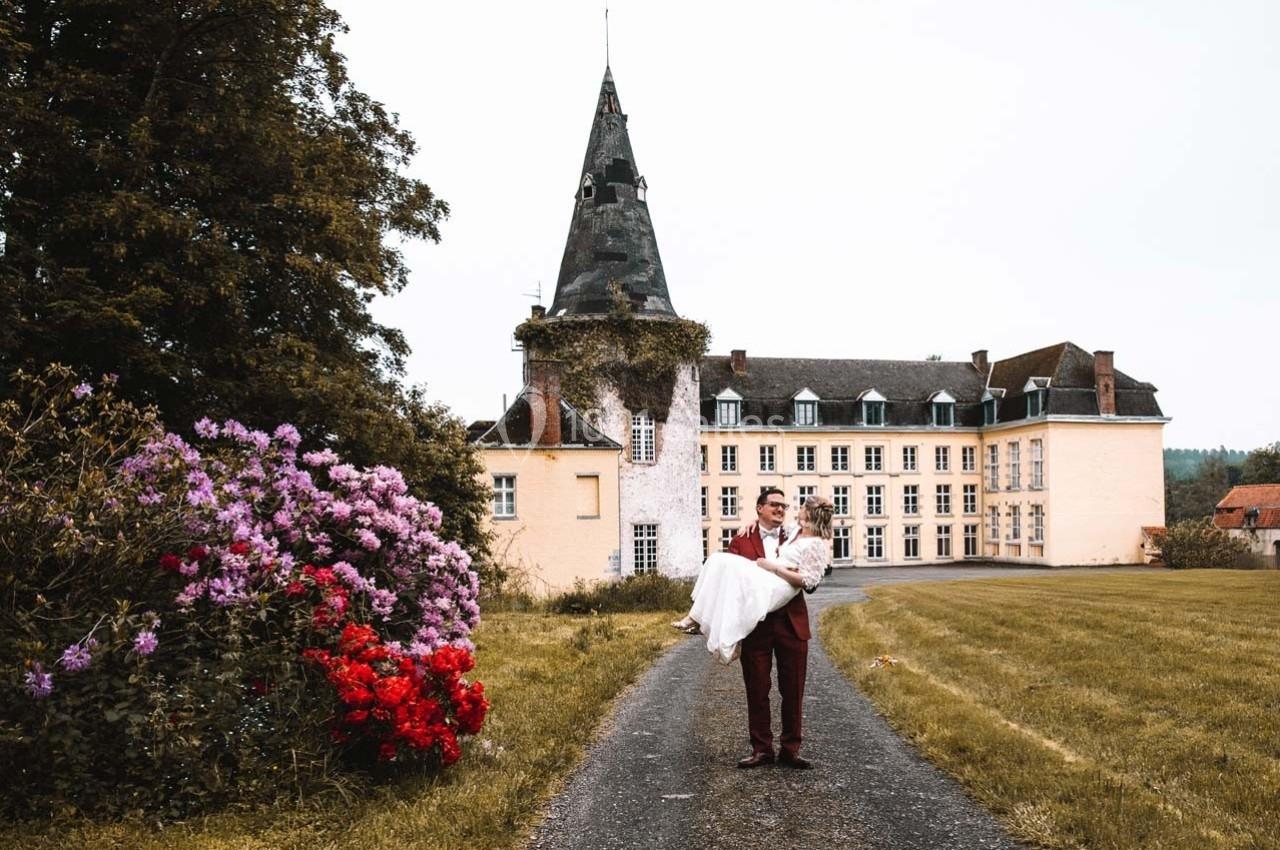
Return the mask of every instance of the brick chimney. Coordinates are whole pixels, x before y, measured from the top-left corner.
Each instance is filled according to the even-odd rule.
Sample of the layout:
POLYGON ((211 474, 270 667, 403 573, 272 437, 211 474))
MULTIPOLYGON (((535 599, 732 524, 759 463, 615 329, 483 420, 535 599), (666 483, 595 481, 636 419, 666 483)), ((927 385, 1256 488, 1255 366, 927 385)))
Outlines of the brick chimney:
POLYGON ((1115 389, 1114 353, 1110 351, 1094 351, 1094 360, 1095 382, 1099 413, 1104 416, 1112 416, 1116 414, 1115 389))
POLYGON ((546 307, 536 304, 532 306, 531 313, 531 318, 536 319, 545 317, 546 311, 546 307))
POLYGON ((975 351, 971 355, 973 366, 981 373, 985 379, 989 372, 989 368, 988 351, 984 349, 975 351))
POLYGON ((529 380, 530 390, 527 399, 531 409, 531 437, 537 446, 557 446, 562 442, 560 407, 561 393, 561 364, 557 361, 539 359, 529 361, 529 380))
POLYGON ((743 349, 736 349, 731 351, 731 366, 732 372, 736 375, 745 375, 747 371, 746 351, 743 349))

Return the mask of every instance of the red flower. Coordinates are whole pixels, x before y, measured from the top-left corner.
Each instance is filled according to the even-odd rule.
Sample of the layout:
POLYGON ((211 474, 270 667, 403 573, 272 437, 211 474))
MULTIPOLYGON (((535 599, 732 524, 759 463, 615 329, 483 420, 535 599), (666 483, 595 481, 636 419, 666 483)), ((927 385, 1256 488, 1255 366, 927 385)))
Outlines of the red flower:
POLYGON ((368 720, 369 714, 368 710, 359 709, 348 711, 343 720, 348 724, 355 725, 363 724, 368 720))
POLYGON ((308 592, 306 587, 302 582, 294 581, 287 584, 285 590, 285 595, 288 597, 297 597, 305 595, 308 592))
POLYGON ((389 707, 395 707, 404 701, 409 695, 412 685, 408 678, 400 676, 382 678, 374 684, 375 694, 380 704, 389 707))
POLYGON ((183 563, 182 558, 176 554, 170 553, 164 553, 159 560, 159 566, 164 570, 170 572, 178 572, 183 563))
POLYGON ((200 562, 206 558, 209 550, 205 546, 199 545, 194 545, 187 550, 186 556, 189 561, 200 562))
POLYGON ((229 552, 234 555, 245 555, 249 553, 250 549, 249 544, 243 541, 239 541, 232 544, 229 548, 229 552))
POLYGON ((391 742, 383 742, 379 749, 379 760, 386 761, 392 760, 397 756, 398 749, 395 743, 391 742))

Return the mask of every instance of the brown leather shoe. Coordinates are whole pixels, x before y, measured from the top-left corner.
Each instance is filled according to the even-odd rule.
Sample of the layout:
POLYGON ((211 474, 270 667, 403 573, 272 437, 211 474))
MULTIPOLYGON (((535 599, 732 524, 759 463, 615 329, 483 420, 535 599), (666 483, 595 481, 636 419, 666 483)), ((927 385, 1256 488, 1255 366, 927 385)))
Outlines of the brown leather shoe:
POLYGON ((762 751, 760 752, 754 752, 749 756, 742 759, 737 762, 737 767, 743 769, 748 769, 774 763, 775 758, 772 752, 762 751))
POLYGON ((778 757, 778 763, 783 766, 794 769, 807 770, 813 767, 811 762, 797 754, 793 754, 782 751, 778 757))

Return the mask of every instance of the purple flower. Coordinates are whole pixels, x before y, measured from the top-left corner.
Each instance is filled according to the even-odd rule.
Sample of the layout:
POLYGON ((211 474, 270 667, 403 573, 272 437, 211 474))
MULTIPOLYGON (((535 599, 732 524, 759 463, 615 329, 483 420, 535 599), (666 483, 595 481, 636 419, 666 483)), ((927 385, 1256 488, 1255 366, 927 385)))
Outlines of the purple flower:
POLYGON ((66 647, 59 660, 63 668, 69 672, 79 672, 89 667, 92 659, 88 648, 79 642, 66 647))
POLYGON ((154 652, 158 645, 158 640, 154 632, 149 629, 144 629, 136 634, 133 641, 133 649, 140 656, 148 656, 154 652))
POLYGON ((370 551, 377 551, 381 546, 381 542, 375 533, 367 529, 360 529, 356 534, 358 541, 362 547, 370 551))
POLYGON ((47 698, 53 689, 53 679, 52 674, 44 672, 42 665, 38 662, 33 662, 31 670, 26 673, 24 678, 26 689, 33 698, 38 700, 47 698))
POLYGON ((82 383, 73 388, 72 393, 76 399, 82 399, 91 395, 92 395, 93 389, 91 385, 87 383, 82 383))
POLYGON ((374 611, 385 619, 389 618, 393 612, 395 604, 397 600, 396 594, 388 590, 382 589, 374 589, 371 595, 371 603, 374 611))
POLYGON ((275 430, 274 435, 275 439, 287 446, 292 447, 298 446, 301 441, 301 436, 296 427, 287 423, 279 425, 275 430))
POLYGON ((220 430, 218 425, 209 418, 205 417, 195 423, 194 427, 195 431, 199 436, 210 439, 216 439, 220 430))
POLYGON ((336 463, 339 459, 337 454, 330 449, 327 448, 321 451, 309 452, 303 454, 302 458, 304 463, 310 466, 329 466, 336 463))

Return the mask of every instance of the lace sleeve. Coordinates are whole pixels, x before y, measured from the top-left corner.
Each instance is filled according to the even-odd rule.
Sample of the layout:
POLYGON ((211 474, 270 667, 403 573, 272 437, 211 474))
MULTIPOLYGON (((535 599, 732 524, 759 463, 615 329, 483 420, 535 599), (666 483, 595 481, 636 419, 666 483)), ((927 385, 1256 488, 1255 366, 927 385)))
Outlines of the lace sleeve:
POLYGON ((795 565, 803 578, 806 589, 814 589, 823 578, 828 561, 828 544, 822 538, 814 537, 798 541, 797 550, 794 554, 795 565))

